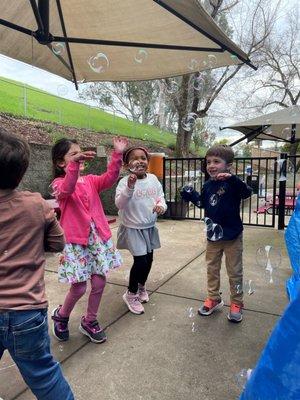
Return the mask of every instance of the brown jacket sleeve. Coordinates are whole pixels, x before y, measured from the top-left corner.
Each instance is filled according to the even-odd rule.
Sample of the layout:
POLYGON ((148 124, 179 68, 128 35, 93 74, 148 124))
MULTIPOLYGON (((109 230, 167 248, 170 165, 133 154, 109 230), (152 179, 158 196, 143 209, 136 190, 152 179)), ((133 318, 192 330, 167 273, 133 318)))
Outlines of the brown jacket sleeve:
POLYGON ((63 250, 65 244, 65 240, 63 231, 56 217, 54 210, 43 200, 43 204, 45 219, 44 247, 45 251, 54 252, 59 252, 63 250))

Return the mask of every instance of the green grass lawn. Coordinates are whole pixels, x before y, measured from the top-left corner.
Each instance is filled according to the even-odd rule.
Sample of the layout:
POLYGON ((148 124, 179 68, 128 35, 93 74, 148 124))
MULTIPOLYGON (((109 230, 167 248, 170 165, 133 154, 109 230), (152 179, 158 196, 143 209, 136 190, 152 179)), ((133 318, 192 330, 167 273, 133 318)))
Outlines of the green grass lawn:
POLYGON ((149 125, 138 124, 91 107, 55 96, 15 81, 4 78, 0 78, 0 112, 6 112, 18 116, 22 116, 39 120, 54 122, 63 125, 89 129, 97 131, 121 135, 134 138, 146 140, 150 142, 156 142, 168 147, 175 145, 176 136, 170 133, 149 125))

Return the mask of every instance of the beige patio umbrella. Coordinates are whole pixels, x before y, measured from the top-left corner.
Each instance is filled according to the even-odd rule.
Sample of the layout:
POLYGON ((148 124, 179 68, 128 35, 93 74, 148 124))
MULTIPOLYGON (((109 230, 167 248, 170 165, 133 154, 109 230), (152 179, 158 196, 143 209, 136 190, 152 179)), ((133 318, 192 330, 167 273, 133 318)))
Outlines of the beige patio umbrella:
POLYGON ((212 68, 245 63, 254 68, 246 54, 227 37, 200 5, 200 1, 193 0, 39 0, 0 0, 0 53, 7 56, 41 68, 75 82, 87 81, 120 81, 143 80, 176 76, 212 68))
POLYGON ((249 143, 253 139, 282 141, 289 143, 293 143, 300 140, 300 105, 294 105, 280 110, 241 122, 221 128, 221 130, 229 128, 241 132, 244 136, 230 145, 232 146, 246 139, 249 143))

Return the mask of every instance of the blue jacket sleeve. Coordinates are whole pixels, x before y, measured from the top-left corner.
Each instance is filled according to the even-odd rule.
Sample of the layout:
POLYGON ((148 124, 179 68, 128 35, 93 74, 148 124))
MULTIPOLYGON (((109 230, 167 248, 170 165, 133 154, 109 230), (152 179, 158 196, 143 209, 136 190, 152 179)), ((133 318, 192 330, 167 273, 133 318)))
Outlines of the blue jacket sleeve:
POLYGON ((187 202, 191 202, 196 206, 200 208, 203 207, 202 191, 201 194, 198 192, 193 188, 186 186, 184 187, 183 187, 180 193, 181 196, 183 200, 187 202))

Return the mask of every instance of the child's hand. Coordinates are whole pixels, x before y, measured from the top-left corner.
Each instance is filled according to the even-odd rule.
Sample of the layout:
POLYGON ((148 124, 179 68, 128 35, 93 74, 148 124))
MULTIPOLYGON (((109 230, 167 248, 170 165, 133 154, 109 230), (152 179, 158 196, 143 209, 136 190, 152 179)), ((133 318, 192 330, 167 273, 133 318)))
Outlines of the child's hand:
POLYGON ((92 160, 95 157, 96 153, 97 152, 91 151, 83 151, 85 152, 80 152, 76 154, 72 157, 71 158, 72 161, 79 162, 88 160, 92 160))
POLYGON ((127 184, 130 189, 134 189, 137 178, 138 177, 134 174, 130 174, 132 175, 129 175, 127 184))
POLYGON ((164 214, 165 210, 164 207, 161 206, 157 204, 153 209, 153 212, 155 212, 159 215, 160 215, 164 214))
POLYGON ((229 173, 225 173, 225 172, 223 173, 219 173, 217 174, 215 179, 218 180, 223 181, 228 179, 233 175, 229 173))
POLYGON ((128 145, 128 143, 129 143, 127 138, 114 138, 113 143, 115 151, 119 153, 123 153, 125 149, 128 145))

